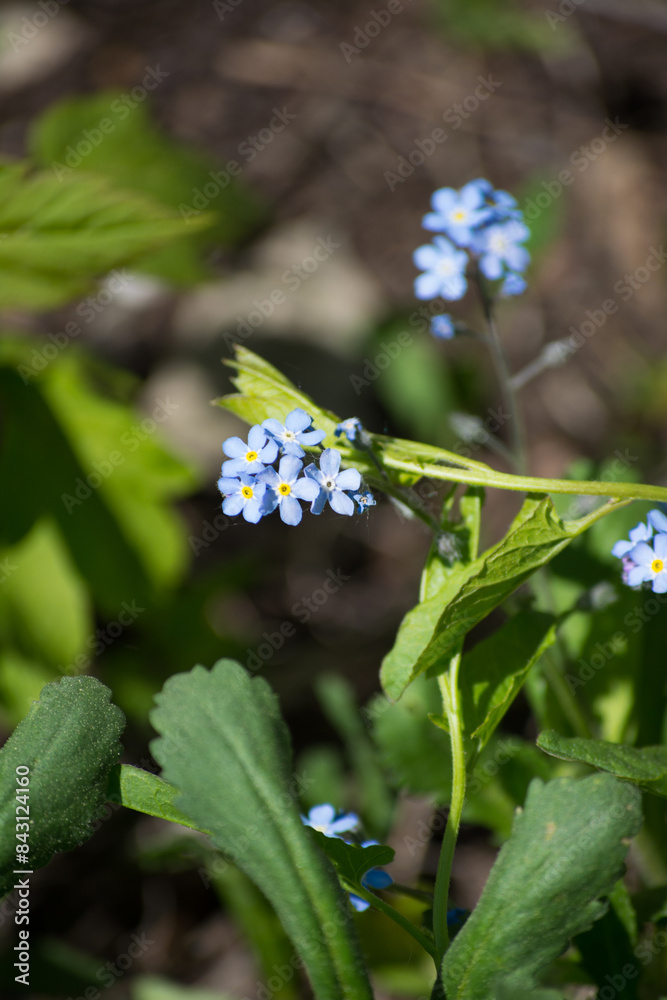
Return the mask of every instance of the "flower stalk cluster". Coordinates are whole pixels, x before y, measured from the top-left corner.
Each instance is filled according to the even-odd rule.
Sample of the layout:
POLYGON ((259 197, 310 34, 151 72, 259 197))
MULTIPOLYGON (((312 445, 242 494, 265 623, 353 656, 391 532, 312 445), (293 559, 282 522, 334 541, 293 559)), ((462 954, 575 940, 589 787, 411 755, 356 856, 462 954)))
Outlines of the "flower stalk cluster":
POLYGON ((284 425, 274 418, 269 418, 251 428, 246 442, 238 437, 228 438, 223 444, 223 452, 229 457, 222 465, 222 475, 217 484, 224 497, 222 509, 227 516, 241 515, 250 523, 258 523, 261 518, 277 509, 283 522, 289 525, 298 525, 303 517, 300 501, 310 502, 311 513, 319 515, 328 503, 337 514, 352 516, 356 502, 358 513, 375 503, 371 493, 361 490, 361 474, 354 468, 340 470, 342 454, 335 448, 323 449, 318 466, 312 462, 304 468, 305 447, 311 448, 321 445, 326 432, 312 428, 312 417, 299 407, 287 414, 284 425), (272 466, 279 460, 278 469, 272 466))
MULTIPOLYGON (((521 294, 527 286, 523 275, 531 257, 523 244, 531 236, 516 201, 508 192, 494 189, 489 181, 481 178, 467 183, 458 191, 452 188, 440 188, 432 197, 433 211, 424 216, 422 224, 426 230, 437 233, 432 243, 418 247, 413 256, 415 265, 424 271, 415 280, 415 295, 421 299, 444 298, 453 301, 461 299, 467 291, 467 271, 469 263, 491 282, 500 281, 499 294, 506 297, 521 294)), ((458 326, 449 314, 439 314, 431 319, 431 331, 438 339, 452 339, 458 326)))

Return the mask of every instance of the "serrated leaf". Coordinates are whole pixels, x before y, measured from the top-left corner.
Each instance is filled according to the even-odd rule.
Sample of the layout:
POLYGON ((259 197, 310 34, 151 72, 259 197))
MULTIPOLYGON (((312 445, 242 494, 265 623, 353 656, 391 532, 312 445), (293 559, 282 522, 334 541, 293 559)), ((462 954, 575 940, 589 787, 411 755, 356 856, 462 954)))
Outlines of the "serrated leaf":
POLYGON ((459 683, 462 707, 463 734, 476 741, 477 749, 481 749, 487 742, 523 685, 529 671, 556 638, 556 624, 553 616, 539 612, 525 611, 515 616, 491 636, 477 644, 471 652, 464 655, 459 672, 459 683))
POLYGON ((181 217, 145 197, 115 187, 102 176, 80 174, 59 179, 50 171, 27 174, 25 164, 0 165, 0 308, 46 309, 76 298, 88 289, 96 278, 119 266, 132 263, 151 251, 208 225, 205 214, 194 220, 187 230, 181 217))
POLYGON ((395 853, 392 848, 382 845, 373 845, 366 847, 354 844, 350 844, 337 837, 328 837, 317 830, 312 830, 311 835, 332 863, 339 877, 355 887, 359 886, 362 876, 372 868, 385 866, 393 861, 395 853))
POLYGON ((142 259, 138 269, 160 276, 177 285, 190 284, 207 278, 210 270, 201 263, 202 250, 208 244, 229 244, 237 241, 258 223, 260 213, 256 198, 247 191, 241 178, 219 169, 215 160, 172 139, 157 128, 150 114, 149 102, 129 108, 121 91, 103 91, 90 95, 70 97, 52 104, 31 126, 28 144, 38 165, 51 168, 58 177, 69 177, 81 172, 103 175, 121 189, 147 197, 184 215, 186 222, 179 245, 157 248, 142 259), (203 232, 190 222, 200 216, 202 204, 209 214, 209 228, 203 232), (83 145, 84 156, 76 151, 83 145))
POLYGON ((127 808, 195 829, 199 829, 188 817, 174 806, 174 800, 178 794, 178 789, 161 778, 142 769, 129 765, 120 765, 111 772, 109 783, 109 797, 114 801, 118 801, 127 808))
POLYGON ((461 638, 503 601, 537 569, 544 565, 590 525, 588 518, 565 524, 556 516, 551 498, 544 496, 528 496, 504 539, 470 563, 452 574, 440 592, 408 612, 400 627, 395 645, 383 661, 381 675, 383 688, 390 697, 398 698, 413 679, 423 672, 444 662, 447 655, 461 638))
POLYGON ((564 737, 551 729, 540 734, 536 744, 544 751, 552 756, 569 761, 576 761, 590 765, 624 780, 633 782, 646 791, 659 796, 667 797, 667 746, 655 746, 639 748, 592 739, 564 737))
POLYGON ((110 702, 111 690, 92 677, 68 677, 46 686, 26 717, 19 725, 0 752, 0 895, 8 891, 13 884, 16 852, 16 767, 26 766, 30 769, 28 802, 30 814, 29 859, 32 870, 46 865, 54 853, 71 849, 92 836, 91 824, 99 815, 106 798, 109 772, 118 759, 122 749, 119 740, 125 721, 122 711, 110 702))
POLYGON ((161 737, 150 745, 155 759, 162 765, 164 778, 180 790, 175 804, 196 826, 210 830, 213 843, 258 885, 268 898, 305 963, 316 995, 324 1000, 369 1000, 371 993, 342 893, 332 870, 325 861, 302 822, 292 796, 289 736, 279 711, 277 699, 263 679, 253 679, 233 660, 220 660, 210 672, 198 665, 190 673, 174 675, 164 686, 151 717, 161 737))
POLYGON ((511 838, 501 849, 476 908, 446 953, 442 966, 442 980, 448 1000, 493 1000, 508 993, 502 982, 513 975, 528 981, 564 950, 570 938, 586 929, 607 910, 600 897, 609 893, 623 872, 629 841, 641 827, 641 795, 636 789, 608 775, 593 775, 582 780, 557 779, 544 785, 538 778, 531 782, 523 811, 517 811, 511 838))

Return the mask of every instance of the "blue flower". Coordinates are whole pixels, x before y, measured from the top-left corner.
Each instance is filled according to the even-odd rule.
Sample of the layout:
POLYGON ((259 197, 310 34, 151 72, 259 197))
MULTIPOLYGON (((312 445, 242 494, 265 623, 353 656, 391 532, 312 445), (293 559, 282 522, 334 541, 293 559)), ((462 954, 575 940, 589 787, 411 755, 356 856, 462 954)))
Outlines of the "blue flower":
POLYGON ((653 547, 643 541, 638 543, 625 556, 634 564, 627 572, 627 581, 630 586, 636 586, 645 582, 650 582, 654 593, 667 593, 667 533, 660 532, 653 540, 653 547))
POLYGON ((357 513, 361 514, 370 506, 376 505, 376 501, 371 493, 367 491, 354 493, 352 498, 357 504, 357 513))
POLYGON ((527 282, 520 274, 513 272, 509 272, 505 278, 500 290, 500 294, 504 297, 519 295, 523 293, 527 286, 527 282))
POLYGON ((650 525, 654 528, 656 532, 663 533, 667 533, 667 517, 660 509, 655 509, 649 512, 647 519, 650 525))
POLYGON ((445 237, 436 236, 432 244, 424 245, 418 248, 412 256, 416 267, 426 270, 424 274, 419 275, 415 281, 415 296, 420 299, 428 299, 440 296, 448 300, 456 300, 462 298, 468 288, 465 274, 468 258, 466 252, 458 249, 445 237))
POLYGON ((263 421, 262 426, 269 435, 280 447, 285 454, 303 457, 305 453, 302 446, 311 447, 319 445, 326 435, 324 431, 318 430, 311 430, 312 418, 302 408, 296 408, 287 415, 284 426, 275 418, 268 418, 263 421))
POLYGON ((458 931, 463 925, 469 914, 469 911, 460 907, 455 907, 447 911, 447 926, 449 932, 458 931))
POLYGON ((313 480, 304 478, 297 480, 303 464, 297 457, 288 454, 281 458, 278 471, 270 467, 257 475, 257 479, 269 487, 264 497, 263 513, 271 513, 278 505, 282 521, 289 525, 298 525, 302 518, 302 510, 297 498, 314 502, 319 492, 319 487, 313 480))
POLYGON ((451 339, 455 336, 456 330, 453 320, 449 314, 439 314, 432 317, 430 323, 430 329, 432 334, 439 339, 451 339))
MULTIPOLYGON (((393 884, 393 880, 391 876, 381 868, 371 868, 361 876, 361 884, 364 888, 371 889, 384 889, 393 884)), ((351 904, 357 912, 363 912, 369 908, 370 904, 364 899, 351 892, 349 896, 351 904)), ((361 847, 375 846, 379 842, 375 840, 367 840, 362 842, 361 847)))
POLYGON ((263 471, 265 467, 276 459, 278 452, 278 447, 275 441, 269 439, 267 434, 261 425, 254 425, 249 432, 247 444, 238 436, 227 438, 222 447, 225 454, 230 456, 230 460, 224 462, 222 466, 222 473, 224 477, 235 476, 242 473, 250 475, 263 471))
POLYGON ((339 423, 336 427, 334 433, 337 438, 344 434, 352 445, 360 443, 360 436, 363 430, 361 422, 358 417, 351 417, 339 423))
MULTIPOLYGON (((641 522, 629 532, 629 541, 624 539, 616 542, 611 551, 614 556, 621 558, 626 557, 633 547, 640 542, 649 541, 653 535, 653 530, 650 523, 647 525, 641 522)), ((651 515, 660 512, 656 511, 652 511, 649 515, 649 523, 651 520, 651 515)))
POLYGON ((484 192, 480 186, 486 183, 481 181, 471 181, 458 191, 452 188, 441 188, 432 195, 432 205, 435 211, 426 215, 421 223, 425 229, 445 234, 459 246, 468 246, 472 239, 474 231, 487 220, 490 214, 484 203, 484 192))
POLYGON ((333 837, 342 839, 341 834, 349 832, 359 825, 359 817, 353 813, 338 814, 332 804, 325 803, 312 807, 306 817, 301 817, 304 824, 320 832, 328 837, 333 837))
POLYGON ((358 491, 361 483, 361 476, 357 469, 349 469, 339 472, 341 457, 340 452, 332 448, 326 448, 321 456, 319 470, 313 463, 305 469, 305 475, 316 482, 319 487, 319 492, 311 507, 311 512, 316 515, 320 514, 328 502, 336 513, 351 516, 354 512, 354 505, 352 499, 348 496, 346 491, 358 491))
POLYGON ((266 484, 259 482, 251 475, 241 473, 239 477, 235 479, 223 477, 218 480, 218 488, 225 497, 222 506, 223 512, 229 516, 235 516, 242 512, 245 520, 252 523, 257 523, 266 511, 263 508, 264 495, 266 491, 266 484))
POLYGON ((504 277, 506 271, 521 272, 528 266, 530 256, 526 248, 519 245, 530 236, 528 228, 521 222, 515 219, 491 225, 484 229, 477 235, 474 248, 479 255, 479 265, 484 276, 490 280, 496 280, 504 277))

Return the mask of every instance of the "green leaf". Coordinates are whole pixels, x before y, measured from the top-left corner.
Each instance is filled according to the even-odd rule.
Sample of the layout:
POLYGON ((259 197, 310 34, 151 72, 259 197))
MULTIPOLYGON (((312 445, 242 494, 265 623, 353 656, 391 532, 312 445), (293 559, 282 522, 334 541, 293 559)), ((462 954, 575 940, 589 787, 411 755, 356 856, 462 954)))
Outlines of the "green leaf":
POLYGON ((381 675, 383 688, 390 697, 398 698, 413 679, 421 673, 444 662, 446 656, 467 633, 501 603, 537 569, 544 565, 589 525, 588 519, 565 524, 556 515, 550 497, 530 496, 526 500, 504 539, 469 564, 452 573, 442 589, 434 596, 418 605, 408 613, 401 624, 395 645, 383 661, 381 675))
POLYGON ((658 796, 667 797, 667 746, 653 746, 640 749, 629 746, 616 744, 600 740, 564 737, 552 730, 548 730, 538 735, 537 744, 541 749, 552 756, 569 761, 576 761, 590 765, 624 780, 633 782, 644 790, 658 796))
POLYGON ((109 798, 131 809, 192 828, 199 829, 188 817, 174 806, 174 800, 179 790, 161 778, 142 769, 129 765, 120 765, 111 772, 109 784, 109 798))
POLYGON ((487 639, 477 644, 471 652, 464 655, 459 673, 459 683, 462 705, 463 735, 476 741, 477 749, 481 749, 487 742, 520 690, 530 669, 556 639, 556 624, 553 616, 538 612, 526 611, 518 614, 487 639))
POLYGON ((150 745, 155 758, 162 766, 165 779, 180 790, 175 803, 198 827, 210 830, 213 843, 236 863, 265 893, 305 963, 316 995, 323 1000, 369 1000, 371 993, 345 903, 333 871, 325 861, 302 822, 294 802, 289 737, 274 694, 262 678, 252 679, 238 663, 221 659, 210 672, 199 665, 187 674, 177 674, 166 682, 151 718, 161 737, 150 745))
POLYGON ((71 178, 83 171, 105 176, 118 188, 141 195, 179 212, 185 219, 183 238, 176 247, 162 247, 152 251, 140 262, 140 269, 180 285, 205 279, 210 271, 201 262, 202 251, 207 244, 226 245, 237 242, 259 221, 259 207, 239 177, 221 170, 214 159, 174 141, 157 129, 150 113, 149 102, 129 108, 122 92, 106 91, 92 95, 71 97, 50 106, 31 127, 28 144, 37 163, 54 171, 57 177, 71 178), (202 205, 209 211, 209 228, 204 232, 191 222, 201 217, 202 205), (203 194, 204 187, 212 197, 203 194))
POLYGON ((36 660, 67 673, 79 672, 74 668, 68 669, 80 653, 91 654, 85 642, 94 632, 92 607, 85 583, 74 564, 60 532, 53 519, 48 517, 37 521, 31 531, 16 545, 0 552, 14 568, 0 589, 0 609, 4 605, 4 614, 0 610, 0 633, 6 646, 15 646, 36 660))
POLYGON ((174 982, 155 976, 140 976, 132 980, 132 1000, 236 1000, 231 994, 199 988, 174 982))
POLYGON ((368 847, 348 843, 337 837, 328 837, 317 830, 311 830, 311 835, 332 863, 339 877, 353 887, 359 887, 362 875, 372 868, 384 866, 392 862, 395 854, 394 850, 388 846, 378 845, 372 845, 368 847))
POLYGON ((507 978, 515 974, 528 982, 565 949, 570 938, 586 929, 606 911, 606 905, 598 898, 609 893, 623 872, 629 841, 641 826, 641 795, 636 789, 608 775, 593 775, 582 780, 560 779, 544 784, 537 778, 531 783, 523 811, 517 812, 511 837, 500 852, 475 910, 445 955, 442 966, 442 980, 448 1000, 491 1000, 508 995, 507 978))
POLYGON ((20 370, 30 357, 26 345, 6 339, 0 342, 0 399, 4 421, 0 452, 0 479, 5 487, 0 495, 0 539, 4 545, 15 546, 44 516, 56 523, 78 573, 89 583, 95 599, 112 618, 120 612, 123 601, 135 600, 141 605, 153 591, 175 584, 186 567, 188 548, 181 523, 168 503, 192 489, 196 481, 191 471, 160 443, 160 429, 178 408, 170 399, 157 401, 149 419, 114 397, 108 384, 116 372, 95 364, 74 346, 52 361, 38 379, 24 383, 20 370))
POLYGON ((121 710, 109 702, 111 691, 93 677, 68 677, 48 685, 42 690, 40 700, 34 703, 25 719, 21 722, 0 752, 0 894, 7 892, 14 883, 13 869, 21 867, 16 861, 16 811, 17 767, 29 767, 28 803, 31 827, 29 833, 29 868, 34 870, 47 864, 55 852, 68 850, 82 843, 92 835, 91 823, 98 817, 106 799, 109 771, 118 760, 122 749, 119 740, 125 721, 121 710))
POLYGON ((133 263, 149 252, 209 224, 205 215, 191 221, 188 230, 181 217, 145 197, 115 187, 102 177, 89 175, 66 176, 59 181, 52 171, 28 174, 24 163, 0 166, 0 308, 47 309, 76 298, 88 289, 96 278, 117 267, 133 263))

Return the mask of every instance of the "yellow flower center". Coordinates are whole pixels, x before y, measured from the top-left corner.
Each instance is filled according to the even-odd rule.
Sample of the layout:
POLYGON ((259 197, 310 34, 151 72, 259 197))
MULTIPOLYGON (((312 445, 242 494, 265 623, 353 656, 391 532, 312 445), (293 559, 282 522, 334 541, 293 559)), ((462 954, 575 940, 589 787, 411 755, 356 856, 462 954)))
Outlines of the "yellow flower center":
POLYGON ((285 440, 291 441, 296 437, 295 433, 289 430, 285 430, 284 435, 285 440))
POLYGON ((241 490, 242 497, 249 499, 253 497, 253 488, 249 486, 243 486, 241 490))
POLYGON ((290 494, 291 490, 291 486, 286 482, 282 482, 278 487, 278 491, 281 495, 286 496, 290 494))
POLYGON ((247 452, 245 457, 247 462, 249 463, 253 462, 257 459, 258 455, 256 451, 250 451, 247 452))
POLYGON ((664 564, 663 560, 657 558, 652 561, 651 565, 651 569, 656 573, 662 572, 664 568, 664 564))
POLYGON ((453 221, 461 221, 465 219, 466 215, 465 210, 459 209, 453 213, 453 221))

